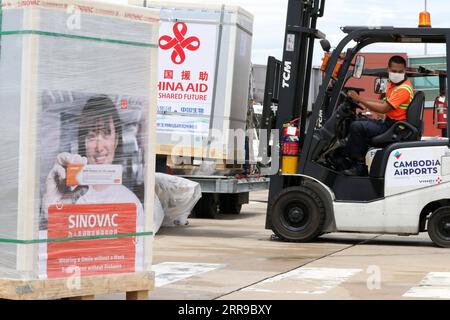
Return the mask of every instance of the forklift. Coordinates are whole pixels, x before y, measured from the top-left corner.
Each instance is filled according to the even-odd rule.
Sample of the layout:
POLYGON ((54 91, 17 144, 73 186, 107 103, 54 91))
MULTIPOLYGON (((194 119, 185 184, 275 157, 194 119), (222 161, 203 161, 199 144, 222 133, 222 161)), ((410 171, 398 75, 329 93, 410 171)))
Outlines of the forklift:
MULTIPOLYGON (((278 156, 281 167, 277 174, 271 177, 266 223, 266 228, 272 230, 280 240, 295 242, 310 242, 324 234, 335 232, 389 234, 405 236, 414 235, 427 231, 434 245, 450 248, 450 144, 447 138, 422 139, 425 96, 423 92, 418 91, 408 109, 407 121, 398 122, 386 132, 372 139, 371 144, 373 148, 367 153, 370 164, 369 175, 360 177, 347 176, 342 172, 351 165, 342 152, 348 137, 349 124, 363 116, 357 112, 359 106, 346 95, 348 91, 358 89, 346 87, 349 78, 361 78, 364 72, 365 59, 359 52, 368 45, 379 43, 435 43, 446 44, 447 56, 450 50, 450 29, 431 28, 429 12, 420 13, 420 26, 416 28, 374 27, 346 27, 340 28, 346 35, 333 51, 324 34, 316 29, 318 19, 324 15, 325 0, 289 0, 283 58, 281 62, 269 57, 263 116, 263 129, 274 129, 272 159, 278 156), (319 39, 323 50, 330 53, 324 72, 323 81, 309 116, 307 111, 314 45, 319 39)), ((446 76, 446 90, 450 85, 446 76)))

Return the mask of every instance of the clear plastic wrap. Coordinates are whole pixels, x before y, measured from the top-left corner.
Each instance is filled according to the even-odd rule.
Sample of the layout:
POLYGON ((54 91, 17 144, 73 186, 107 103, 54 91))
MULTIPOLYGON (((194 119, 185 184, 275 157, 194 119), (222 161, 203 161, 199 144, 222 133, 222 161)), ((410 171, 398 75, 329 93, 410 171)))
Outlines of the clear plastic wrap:
POLYGON ((156 234, 160 229, 163 223, 164 219, 164 210, 162 206, 161 202, 155 192, 154 202, 155 200, 154 207, 154 233, 156 234))
POLYGON ((151 270, 154 198, 154 170, 156 114, 156 99, 157 69, 159 17, 158 11, 135 7, 76 0, 16 1, 2 0, 1 5, 0 100, 3 106, 0 118, 0 126, 3 151, 0 155, 2 183, 0 187, 0 278, 29 280, 66 278, 78 273, 81 277, 146 272, 151 270))
POLYGON ((202 195, 200 184, 196 182, 179 177, 160 173, 156 173, 155 187, 155 191, 162 205, 164 212, 164 219, 162 225, 165 227, 188 225, 188 218, 192 210, 200 199, 202 195))

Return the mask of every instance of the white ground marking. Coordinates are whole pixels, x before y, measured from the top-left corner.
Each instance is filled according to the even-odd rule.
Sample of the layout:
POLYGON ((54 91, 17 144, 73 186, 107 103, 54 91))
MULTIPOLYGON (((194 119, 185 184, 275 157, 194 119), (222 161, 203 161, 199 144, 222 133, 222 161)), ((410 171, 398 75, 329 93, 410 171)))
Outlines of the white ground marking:
POLYGON ((425 298, 450 299, 450 272, 431 272, 420 282, 419 286, 411 288, 410 290, 403 295, 404 297, 417 298, 425 298))
POLYGON ((151 266, 155 274, 155 286, 159 287, 182 280, 189 278, 193 276, 201 274, 215 270, 221 268, 223 268, 227 265, 221 264, 192 263, 180 262, 166 262, 151 266))
POLYGON ((242 291, 253 292, 279 293, 294 294, 301 294, 318 295, 326 293, 358 273, 362 271, 362 269, 346 269, 324 268, 299 268, 287 273, 273 277, 255 285, 247 288, 242 289, 242 291))

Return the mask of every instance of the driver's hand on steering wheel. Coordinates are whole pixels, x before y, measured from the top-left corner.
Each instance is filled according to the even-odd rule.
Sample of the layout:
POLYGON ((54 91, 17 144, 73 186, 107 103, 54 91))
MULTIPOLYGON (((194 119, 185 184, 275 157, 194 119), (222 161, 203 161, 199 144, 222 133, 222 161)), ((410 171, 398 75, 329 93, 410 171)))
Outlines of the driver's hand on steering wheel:
POLYGON ((362 112, 366 112, 367 111, 366 107, 361 104, 361 98, 359 94, 355 91, 352 90, 347 93, 348 97, 350 97, 357 105, 358 103, 358 110, 359 108, 362 112))
POLYGON ((369 109, 365 108, 364 106, 360 104, 358 107, 358 110, 359 108, 361 114, 365 114, 365 113, 369 112, 369 109))
POLYGON ((352 90, 347 93, 348 97, 352 99, 355 102, 359 104, 361 102, 359 94, 355 91, 352 90))

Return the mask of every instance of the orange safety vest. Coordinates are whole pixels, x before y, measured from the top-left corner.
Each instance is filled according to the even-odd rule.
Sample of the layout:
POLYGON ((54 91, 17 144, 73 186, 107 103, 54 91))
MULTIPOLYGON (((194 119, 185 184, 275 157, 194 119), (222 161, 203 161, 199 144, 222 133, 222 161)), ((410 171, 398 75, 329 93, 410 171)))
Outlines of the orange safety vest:
POLYGON ((388 118, 399 121, 403 121, 407 120, 407 111, 409 106, 414 98, 414 90, 411 82, 407 79, 401 85, 396 85, 389 81, 386 91, 386 96, 385 100, 393 107, 386 115, 388 118))

